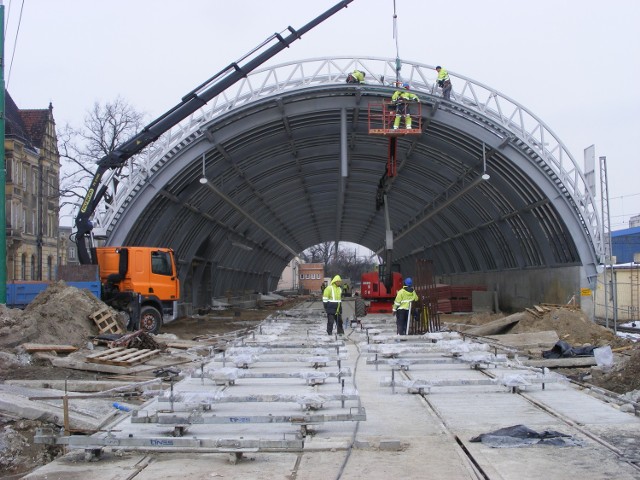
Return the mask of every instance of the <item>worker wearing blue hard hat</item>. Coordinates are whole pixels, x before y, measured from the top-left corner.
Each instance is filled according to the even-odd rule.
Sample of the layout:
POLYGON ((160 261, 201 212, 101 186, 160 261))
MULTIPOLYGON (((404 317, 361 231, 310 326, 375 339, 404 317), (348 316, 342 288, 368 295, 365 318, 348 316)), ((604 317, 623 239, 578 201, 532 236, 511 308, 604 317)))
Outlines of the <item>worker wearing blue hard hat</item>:
POLYGON ((418 301, 419 299, 413 287, 413 283, 412 278, 408 277, 404 279, 404 287, 398 291, 393 306, 393 311, 396 315, 397 335, 404 335, 408 334, 408 322, 409 316, 413 303, 418 301))

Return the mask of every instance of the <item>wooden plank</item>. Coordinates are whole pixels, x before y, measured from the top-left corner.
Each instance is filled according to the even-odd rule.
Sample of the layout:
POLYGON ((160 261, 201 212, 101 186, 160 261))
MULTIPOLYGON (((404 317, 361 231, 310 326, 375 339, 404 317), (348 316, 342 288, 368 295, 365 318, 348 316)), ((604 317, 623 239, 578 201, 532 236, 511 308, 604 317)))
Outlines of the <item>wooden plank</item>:
POLYGON ((94 322, 98 328, 100 334, 107 333, 125 333, 121 327, 118 323, 116 319, 111 312, 108 307, 105 307, 90 315, 89 316, 94 322))
POLYGON ((510 326, 519 322, 521 316, 515 315, 511 315, 511 316, 503 318, 478 326, 466 330, 462 333, 467 333, 473 335, 492 335, 499 334, 509 329, 510 326))
POLYGON ((29 353, 38 352, 53 351, 59 353, 70 353, 78 350, 78 347, 71 345, 40 344, 38 343, 25 343, 21 346, 29 353))
POLYGON ((94 353, 86 356, 86 359, 101 357, 105 355, 105 354, 109 354, 114 352, 116 351, 120 351, 124 350, 124 347, 116 347, 107 350, 94 353))
POLYGON ((541 316, 536 310, 529 308, 525 308, 525 310, 534 316, 538 318, 542 317, 541 316))
POLYGON ((117 359, 108 361, 108 363, 121 366, 130 366, 146 362, 153 356, 157 355, 160 352, 157 350, 148 350, 143 352, 137 356, 129 358, 125 360, 117 359))
POLYGON ((542 314, 546 313, 545 312, 545 309, 538 305, 534 305, 534 309, 538 312, 542 314))
POLYGON ((116 347, 99 353, 90 355, 86 357, 87 362, 121 366, 130 366, 145 362, 151 357, 159 353, 159 350, 139 349, 119 347, 116 347))

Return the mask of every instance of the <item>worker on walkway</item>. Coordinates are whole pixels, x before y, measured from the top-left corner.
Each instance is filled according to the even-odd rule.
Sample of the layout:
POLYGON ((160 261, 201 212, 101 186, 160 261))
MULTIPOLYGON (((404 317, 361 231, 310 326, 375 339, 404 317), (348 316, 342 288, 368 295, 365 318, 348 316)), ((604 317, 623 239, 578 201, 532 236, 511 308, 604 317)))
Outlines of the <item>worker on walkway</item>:
POLYGON ((409 91, 410 89, 409 83, 402 83, 402 88, 395 91, 391 99, 395 105, 396 111, 393 129, 398 129, 400 124, 401 118, 404 114, 405 120, 405 129, 411 129, 412 120, 409 109, 409 103, 413 101, 417 102, 419 100, 418 96, 409 91))
POLYGON ((356 69, 351 73, 347 76, 346 82, 349 83, 355 83, 364 84, 365 72, 356 69))
POLYGON ((323 293, 323 304, 325 311, 327 314, 327 331, 328 335, 331 335, 333 331, 333 324, 336 323, 338 334, 344 334, 344 332, 341 313, 342 313, 341 306, 342 288, 341 286, 342 280, 339 275, 335 275, 328 286, 325 289, 323 293))
POLYGON ((419 299, 413 287, 412 278, 408 277, 404 281, 404 285, 402 289, 399 290, 394 301, 392 310, 396 315, 397 335, 403 335, 407 334, 407 326, 412 303, 417 302, 419 299))
POLYGON ((436 70, 438 73, 437 82, 438 86, 442 89, 442 94, 444 99, 450 100, 450 97, 452 88, 452 84, 448 73, 446 69, 442 68, 441 66, 437 66, 436 70))

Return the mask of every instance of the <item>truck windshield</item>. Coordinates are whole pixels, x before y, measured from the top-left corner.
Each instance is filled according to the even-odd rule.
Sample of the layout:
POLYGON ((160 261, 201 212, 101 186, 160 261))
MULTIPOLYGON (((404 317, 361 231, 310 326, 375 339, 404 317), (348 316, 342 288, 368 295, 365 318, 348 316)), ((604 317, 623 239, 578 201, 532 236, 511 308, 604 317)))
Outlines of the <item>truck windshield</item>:
POLYGON ((162 275, 166 275, 171 276, 173 273, 170 253, 161 251, 153 251, 151 255, 152 273, 162 275))

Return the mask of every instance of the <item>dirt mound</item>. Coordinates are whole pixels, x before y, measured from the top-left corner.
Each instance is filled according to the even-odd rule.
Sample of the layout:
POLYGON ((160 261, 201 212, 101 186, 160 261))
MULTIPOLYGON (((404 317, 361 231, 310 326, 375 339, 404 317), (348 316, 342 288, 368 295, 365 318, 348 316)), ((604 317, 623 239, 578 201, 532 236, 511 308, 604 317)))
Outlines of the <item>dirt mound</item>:
POLYGON ((90 319, 89 315, 107 306, 88 291, 69 286, 63 280, 51 285, 37 296, 24 310, 0 308, 0 346, 9 347, 25 342, 60 344, 69 344, 77 346, 84 346, 89 336, 98 334, 98 330, 94 322, 90 319))
POLYGON ((595 377, 591 380, 593 384, 600 387, 616 393, 623 394, 640 389, 640 348, 636 348, 631 351, 629 355, 624 355, 623 359, 614 365, 610 371, 601 376, 595 377))
POLYGON ((580 310, 565 308, 556 308, 537 317, 530 313, 522 314, 519 322, 508 333, 525 333, 555 330, 559 338, 572 346, 592 345, 598 347, 609 345, 613 348, 620 346, 628 345, 629 341, 619 337, 612 331, 593 322, 580 310))

